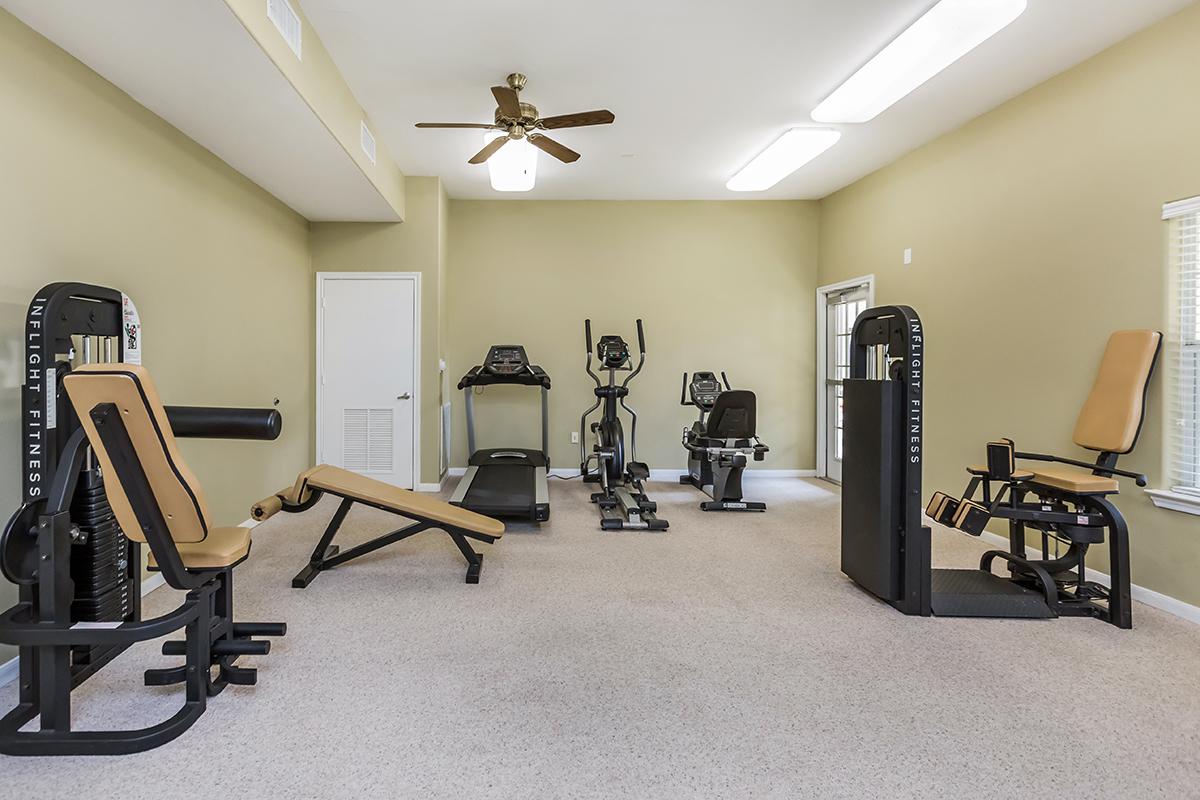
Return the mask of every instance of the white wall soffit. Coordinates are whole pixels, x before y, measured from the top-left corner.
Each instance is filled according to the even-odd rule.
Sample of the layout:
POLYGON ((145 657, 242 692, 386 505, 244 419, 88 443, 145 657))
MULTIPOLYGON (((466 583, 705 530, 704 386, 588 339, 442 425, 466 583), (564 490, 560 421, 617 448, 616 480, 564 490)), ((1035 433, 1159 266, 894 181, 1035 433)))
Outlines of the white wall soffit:
POLYGON ((0 0, 0 5, 290 207, 311 221, 398 221, 400 217, 270 59, 225 3, 220 0, 102 0, 0 0))

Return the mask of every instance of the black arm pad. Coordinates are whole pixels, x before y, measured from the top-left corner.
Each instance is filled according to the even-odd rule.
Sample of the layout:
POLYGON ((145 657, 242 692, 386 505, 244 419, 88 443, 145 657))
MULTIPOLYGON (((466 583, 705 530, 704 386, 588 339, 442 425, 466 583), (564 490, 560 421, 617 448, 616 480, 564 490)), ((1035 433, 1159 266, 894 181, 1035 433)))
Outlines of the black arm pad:
POLYGON ((166 406, 166 413, 173 432, 177 437, 264 440, 269 441, 277 439, 282 429, 282 418, 277 409, 216 408, 180 406, 166 406))

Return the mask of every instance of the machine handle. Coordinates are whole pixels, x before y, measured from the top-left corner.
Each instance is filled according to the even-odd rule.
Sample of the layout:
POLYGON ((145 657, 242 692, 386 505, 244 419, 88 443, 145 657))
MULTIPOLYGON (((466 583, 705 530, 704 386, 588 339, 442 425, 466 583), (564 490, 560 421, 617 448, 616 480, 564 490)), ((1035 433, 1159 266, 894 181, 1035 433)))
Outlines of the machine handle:
POLYGON ((272 441, 278 438, 282 429, 282 417, 277 409, 220 408, 179 406, 166 406, 167 417, 173 432, 177 437, 239 439, 272 441))
POLYGON ((1015 452, 1014 456, 1018 459, 1060 463, 1088 469, 1098 473, 1113 475, 1134 479, 1137 487, 1146 487, 1149 478, 1144 474, 1136 473, 1115 468, 1105 467, 1091 463, 1052 455, 1022 452, 1015 452))
POLYGON ((643 321, 639 317, 636 322, 639 347, 639 351, 644 357, 645 349, 643 326, 643 321))
POLYGON ((732 390, 729 382, 725 372, 721 371, 721 376, 725 386, 726 390, 732 390))
POLYGON ((683 374, 683 382, 681 388, 681 397, 680 402, 681 406, 692 405, 686 400, 687 378, 688 374, 685 370, 683 374))

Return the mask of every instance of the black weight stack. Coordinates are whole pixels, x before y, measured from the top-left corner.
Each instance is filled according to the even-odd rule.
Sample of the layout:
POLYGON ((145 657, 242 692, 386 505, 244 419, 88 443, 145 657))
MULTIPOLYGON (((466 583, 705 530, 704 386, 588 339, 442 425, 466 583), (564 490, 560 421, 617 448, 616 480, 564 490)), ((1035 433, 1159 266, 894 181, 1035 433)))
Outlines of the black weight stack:
MULTIPOLYGON (((135 609, 136 582, 132 577, 137 571, 137 565, 131 563, 132 548, 116 520, 104 492, 103 479, 96 467, 82 471, 71 509, 71 518, 80 531, 80 541, 72 548, 71 573, 76 588, 72 607, 72 619, 77 622, 110 622, 132 619, 135 609)), ((73 652, 73 662, 87 665, 101 648, 79 647, 73 652)))

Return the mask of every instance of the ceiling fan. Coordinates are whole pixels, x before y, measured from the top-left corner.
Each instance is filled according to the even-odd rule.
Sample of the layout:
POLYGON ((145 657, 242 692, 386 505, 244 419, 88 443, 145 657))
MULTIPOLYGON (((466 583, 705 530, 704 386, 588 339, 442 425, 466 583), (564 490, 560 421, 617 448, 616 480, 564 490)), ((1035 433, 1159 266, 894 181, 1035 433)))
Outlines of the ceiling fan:
POLYGON ((606 109, 542 118, 536 107, 519 99, 519 93, 524 87, 527 79, 524 74, 514 73, 507 76, 507 85, 490 87, 498 106, 495 111, 493 123, 416 123, 417 128, 440 128, 497 130, 506 132, 507 136, 498 136, 487 144, 467 162, 481 165, 510 141, 524 139, 534 146, 565 163, 570 163, 580 159, 580 154, 545 135, 541 131, 612 123, 616 117, 606 109))

